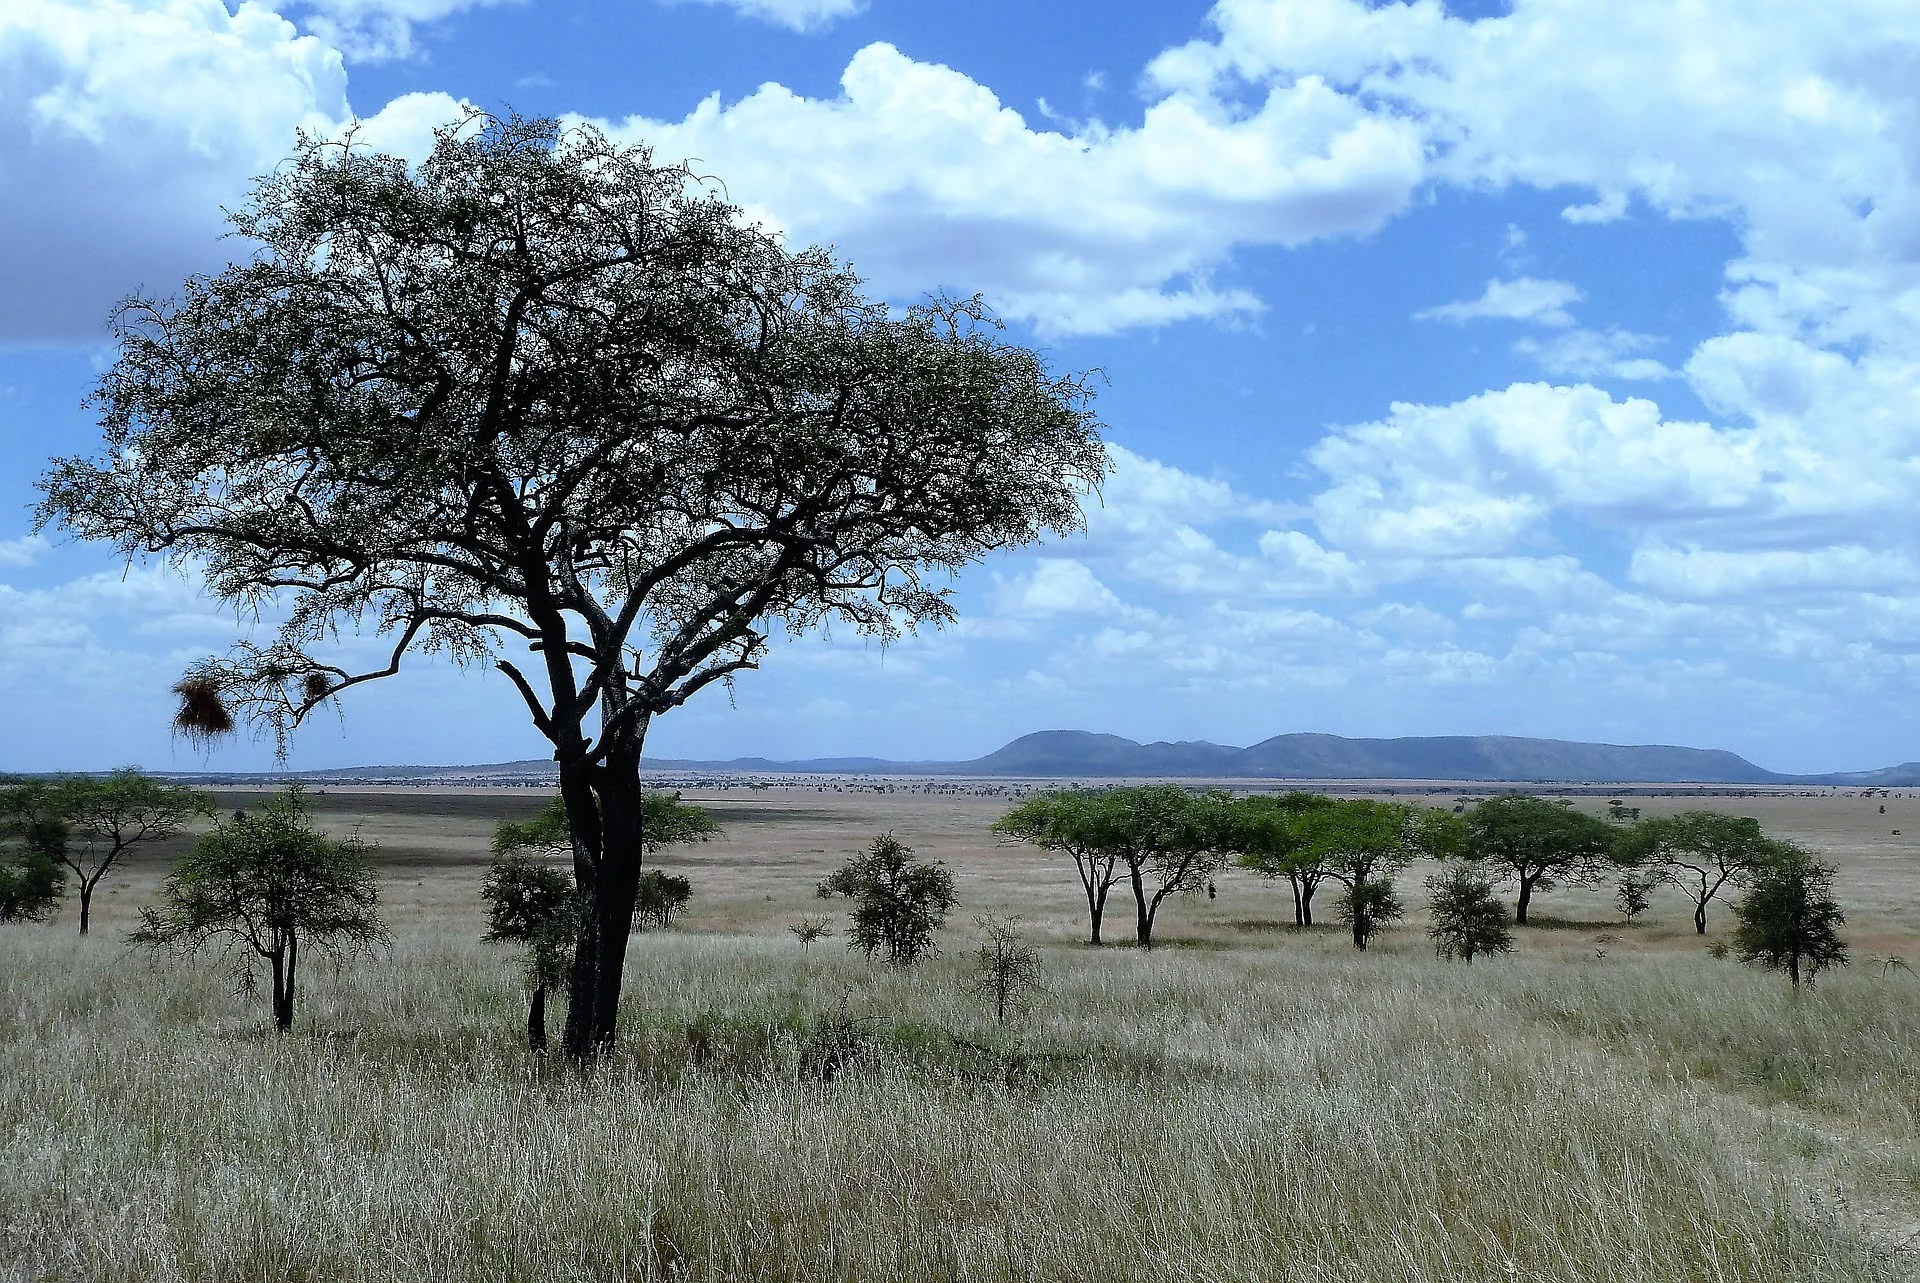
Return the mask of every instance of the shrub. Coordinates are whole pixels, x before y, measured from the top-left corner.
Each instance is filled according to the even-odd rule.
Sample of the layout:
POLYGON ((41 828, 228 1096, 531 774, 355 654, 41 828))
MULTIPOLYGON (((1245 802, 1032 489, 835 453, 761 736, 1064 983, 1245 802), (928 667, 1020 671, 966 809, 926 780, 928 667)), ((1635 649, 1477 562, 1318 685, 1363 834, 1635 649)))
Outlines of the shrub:
POLYGON ((1425 884, 1430 894, 1428 935, 1441 958, 1457 958, 1470 964, 1476 956, 1511 953, 1514 938, 1507 924, 1505 907, 1496 895, 1492 883, 1465 867, 1455 866, 1427 878, 1425 884))
POLYGON ((854 901, 848 946, 872 958, 882 953, 890 963, 907 965, 935 952, 933 937, 956 902, 953 877, 943 863, 912 860, 912 850, 888 833, 875 838, 864 853, 858 855, 820 884, 821 895, 843 895, 854 901))
POLYGON ((568 987, 567 963, 579 930, 579 900, 573 879, 561 866, 523 852, 510 852, 496 858, 480 889, 488 908, 488 928, 483 939, 520 944, 526 946, 526 981, 531 992, 527 1030, 529 1051, 544 1052, 548 1045, 545 1017, 547 992, 568 987))
POLYGON ((975 954, 974 972, 969 985, 969 991, 993 1004, 997 1023, 1004 1024, 1010 1010, 1019 1011, 1041 990, 1039 952, 1019 937, 1019 918, 997 918, 982 916, 974 920, 987 938, 975 954))
POLYGON ((1832 893, 1833 867, 1797 845, 1776 841, 1767 860, 1753 872, 1747 893, 1736 907, 1737 926, 1733 946, 1741 961, 1787 972, 1797 989, 1804 975, 1809 984, 1821 968, 1848 963, 1848 949, 1838 930, 1846 920, 1832 893))
POLYGON ((684 909, 691 899, 692 889, 689 879, 655 870, 647 870, 640 875, 637 886, 635 924, 636 930, 644 926, 669 927, 673 916, 684 909))
POLYGON ((1354 882, 1336 900, 1336 911, 1340 920, 1349 926, 1355 946, 1363 951, 1376 931, 1404 916, 1404 908, 1391 877, 1376 877, 1354 882))

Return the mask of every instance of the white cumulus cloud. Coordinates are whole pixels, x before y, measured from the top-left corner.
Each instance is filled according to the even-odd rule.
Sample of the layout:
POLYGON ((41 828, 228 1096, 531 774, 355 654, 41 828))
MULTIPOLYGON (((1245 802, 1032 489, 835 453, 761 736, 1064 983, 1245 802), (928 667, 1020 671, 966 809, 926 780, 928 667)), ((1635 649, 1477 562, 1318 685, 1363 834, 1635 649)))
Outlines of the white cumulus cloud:
POLYGON ((1290 245, 1373 229, 1405 205, 1424 165, 1416 129, 1407 122, 1377 116, 1310 76, 1274 88, 1250 111, 1231 111, 1207 97, 1173 93, 1151 104, 1136 127, 1090 125, 1071 133, 1035 128, 985 86, 948 67, 915 60, 879 42, 859 50, 845 68, 838 98, 812 100, 773 83, 730 105, 714 96, 679 121, 630 118, 610 126, 622 137, 652 143, 661 159, 695 158, 697 167, 724 178, 731 197, 796 240, 834 243, 880 290, 906 296, 943 288, 984 291, 1003 310, 1057 332, 1098 332, 1258 309, 1254 296, 1214 280, 1233 248, 1242 244, 1290 245))

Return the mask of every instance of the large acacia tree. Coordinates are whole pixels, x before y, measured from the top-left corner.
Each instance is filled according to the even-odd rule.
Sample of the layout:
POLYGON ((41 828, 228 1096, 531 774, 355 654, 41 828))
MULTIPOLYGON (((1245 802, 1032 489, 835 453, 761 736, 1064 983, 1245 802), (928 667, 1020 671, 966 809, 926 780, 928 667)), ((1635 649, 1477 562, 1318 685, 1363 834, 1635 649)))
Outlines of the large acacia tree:
POLYGON ((943 575, 990 552, 1081 525, 1080 499, 1107 469, 1086 386, 1004 339, 977 302, 936 301, 898 313, 867 297, 852 272, 821 249, 791 250, 680 167, 586 129, 476 115, 444 131, 418 168, 354 145, 309 138, 232 219, 251 252, 218 275, 190 278, 176 298, 134 298, 116 316, 119 356, 95 394, 106 437, 100 457, 58 460, 44 479, 40 520, 202 573, 211 591, 244 611, 267 608, 280 627, 192 670, 180 683, 182 727, 215 732, 251 722, 284 737, 321 706, 429 651, 497 667, 553 748, 571 836, 582 919, 571 974, 566 1050, 580 1060, 611 1044, 643 847, 640 761, 650 720, 761 662, 772 632, 834 622, 880 638, 951 616, 943 575), (333 639, 356 631, 382 638, 379 658, 356 665, 333 639))

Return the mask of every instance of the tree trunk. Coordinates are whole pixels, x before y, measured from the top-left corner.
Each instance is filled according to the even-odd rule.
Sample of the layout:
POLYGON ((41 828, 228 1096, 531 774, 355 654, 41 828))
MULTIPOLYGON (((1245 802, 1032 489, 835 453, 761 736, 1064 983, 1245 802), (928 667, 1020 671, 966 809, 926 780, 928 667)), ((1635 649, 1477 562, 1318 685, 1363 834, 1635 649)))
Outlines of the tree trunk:
POLYGON ((292 942, 285 942, 271 957, 273 979, 272 1010, 277 1033, 285 1033, 291 1030, 293 1023, 294 1001, 294 971, 295 959, 292 942))
POLYGON ((1788 965, 1792 986, 1796 990, 1800 987, 1801 983, 1800 961, 1798 951, 1788 953, 1788 965))
POLYGON ((94 884, 82 878, 80 885, 80 900, 79 935, 86 936, 89 931, 91 898, 94 890, 94 884))
POLYGON ((1305 881, 1303 885, 1299 903, 1301 926, 1310 927, 1314 925, 1312 914, 1312 900, 1318 885, 1311 881, 1305 881))
POLYGON ((1697 935, 1705 935, 1707 928, 1707 902, 1704 898, 1697 902, 1694 915, 1694 924, 1697 935))
POLYGON ((1516 921, 1518 925, 1526 925, 1528 920, 1528 909, 1533 887, 1533 878, 1523 875, 1519 881, 1519 891, 1516 909, 1516 921))
POLYGON ((1101 928, 1104 909, 1104 893, 1097 899, 1090 898, 1089 902, 1090 924, 1090 935, 1089 942, 1091 946, 1101 946, 1103 942, 1101 934, 1101 928))
POLYGON ((1369 931, 1369 924, 1364 912, 1355 912, 1352 924, 1352 937, 1355 947, 1362 951, 1366 950, 1369 931))
POLYGON ((1136 903, 1136 941, 1138 946, 1150 951, 1152 947, 1153 913, 1144 889, 1141 863, 1129 863, 1130 884, 1136 903))
POLYGON ((643 848, 643 794, 640 775, 641 749, 646 728, 644 722, 614 745, 603 765, 594 766, 577 759, 561 763, 561 790, 574 840, 575 868, 580 900, 580 930, 573 964, 564 1046, 567 1057, 582 1066, 613 1048, 626 951, 632 927, 643 848))
POLYGON ((1299 879, 1297 874, 1289 873, 1289 880, 1292 893, 1294 916, 1294 925, 1296 929, 1304 927, 1306 923, 1299 879))
POLYGON ((548 1050, 548 1038, 546 1024, 546 985, 542 984, 534 989, 531 999, 527 1027, 528 1046, 531 1053, 542 1054, 548 1050))

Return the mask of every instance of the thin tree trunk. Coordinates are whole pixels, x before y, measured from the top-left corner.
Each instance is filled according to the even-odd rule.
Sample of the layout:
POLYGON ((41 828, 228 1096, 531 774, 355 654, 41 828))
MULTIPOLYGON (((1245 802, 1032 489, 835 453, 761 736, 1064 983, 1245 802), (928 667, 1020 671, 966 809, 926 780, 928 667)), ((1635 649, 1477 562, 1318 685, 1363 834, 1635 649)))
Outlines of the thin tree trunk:
POLYGON ((1097 947, 1103 944, 1101 933, 1105 896, 1104 891, 1097 899, 1091 898, 1089 903, 1090 917, 1090 945, 1097 947))
POLYGON ((87 935, 89 931, 91 898, 94 890, 94 883, 83 879, 80 884, 80 903, 79 934, 83 936, 87 935))
POLYGON ((528 1046, 531 1053, 542 1054, 548 1050, 548 1040, 546 1024, 546 1005, 547 985, 541 984, 534 989, 531 1000, 527 1025, 528 1046))
POLYGON ((1516 923, 1520 925, 1526 925, 1528 920, 1528 909, 1533 887, 1533 879, 1524 875, 1520 878, 1517 905, 1516 923))
POLYGON ((1302 927, 1313 927, 1312 900, 1317 888, 1317 882, 1308 880, 1303 882, 1299 905, 1302 927))
POLYGON ((1707 899, 1702 899, 1697 902, 1694 915, 1695 934, 1704 935, 1707 929, 1707 899))
POLYGON ((1135 862, 1129 864, 1130 885, 1136 902, 1136 941, 1138 946, 1150 951, 1152 947, 1153 915, 1144 888, 1141 863, 1135 862))
POLYGON ((1300 880, 1296 873, 1289 872, 1288 876, 1292 893, 1294 916, 1294 925, 1296 929, 1304 927, 1306 922, 1301 894, 1300 880))

